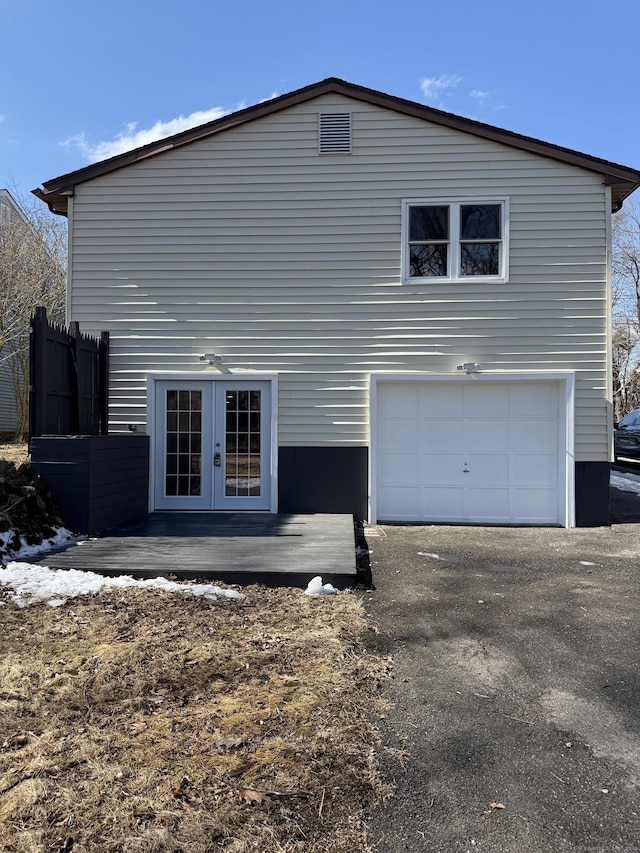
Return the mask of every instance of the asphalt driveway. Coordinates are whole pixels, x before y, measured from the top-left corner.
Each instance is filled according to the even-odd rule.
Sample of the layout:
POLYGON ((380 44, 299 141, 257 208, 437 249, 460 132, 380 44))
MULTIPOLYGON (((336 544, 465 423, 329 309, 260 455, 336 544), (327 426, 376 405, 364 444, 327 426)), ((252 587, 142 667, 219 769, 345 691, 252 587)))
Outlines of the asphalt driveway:
POLYGON ((640 496, 614 495, 619 504, 616 514, 627 522, 607 528, 563 530, 433 526, 384 526, 367 530, 375 590, 366 596, 372 647, 393 658, 393 678, 385 687, 391 706, 383 722, 383 771, 396 785, 396 794, 375 810, 370 826, 370 842, 378 853, 394 851, 486 851, 490 853, 640 853, 640 523, 640 496))

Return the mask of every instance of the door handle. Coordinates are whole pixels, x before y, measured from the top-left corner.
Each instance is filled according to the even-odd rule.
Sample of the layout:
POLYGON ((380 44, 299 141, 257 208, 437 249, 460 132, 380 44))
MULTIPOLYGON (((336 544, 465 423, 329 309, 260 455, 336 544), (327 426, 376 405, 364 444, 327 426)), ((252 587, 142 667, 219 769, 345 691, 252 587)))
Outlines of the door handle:
POLYGON ((221 453, 219 452, 215 452, 214 455, 214 466, 216 467, 220 467, 221 465, 221 453))

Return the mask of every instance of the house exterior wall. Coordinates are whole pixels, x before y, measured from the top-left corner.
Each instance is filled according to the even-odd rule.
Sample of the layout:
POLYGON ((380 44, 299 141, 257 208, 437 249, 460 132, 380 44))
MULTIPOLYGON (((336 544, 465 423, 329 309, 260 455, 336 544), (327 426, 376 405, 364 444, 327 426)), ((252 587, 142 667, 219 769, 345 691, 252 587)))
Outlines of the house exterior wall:
POLYGON ((577 461, 608 462, 611 412, 607 344, 607 228, 610 200, 600 175, 335 94, 327 95, 77 185, 70 220, 72 285, 69 297, 69 313, 88 333, 108 330, 111 337, 111 429, 146 423, 146 374, 153 371, 218 371, 197 361, 197 353, 215 352, 223 355, 222 371, 261 370, 279 374, 279 447, 366 447, 368 443, 368 374, 372 371, 453 372, 461 362, 474 361, 485 370, 572 370, 576 372, 575 448, 577 461), (401 212, 403 199, 508 197, 510 209, 509 281, 501 284, 459 283, 401 284, 401 212), (352 111, 353 147, 349 155, 318 155, 318 112, 352 111))
MULTIPOLYGON (((0 432, 11 432, 15 430, 16 426, 16 413, 15 398, 9 361, 0 362, 0 432)), ((0 359, 2 355, 0 352, 0 359)))

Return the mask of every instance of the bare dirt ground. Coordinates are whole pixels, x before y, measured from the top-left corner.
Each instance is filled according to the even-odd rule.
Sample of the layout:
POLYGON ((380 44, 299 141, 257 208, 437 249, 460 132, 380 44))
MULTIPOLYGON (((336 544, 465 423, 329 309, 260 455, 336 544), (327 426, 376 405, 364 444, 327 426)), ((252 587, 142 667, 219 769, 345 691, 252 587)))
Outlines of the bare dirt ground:
POLYGON ((59 608, 40 603, 21 609, 9 597, 7 587, 0 587, 0 845, 2 853, 123 853, 288 851, 358 853, 367 850, 364 820, 371 809, 388 792, 378 777, 374 755, 381 704, 378 690, 387 668, 387 662, 363 649, 367 629, 362 604, 356 594, 309 597, 298 589, 245 588, 246 599, 209 601, 148 590, 111 591, 68 601, 59 608))

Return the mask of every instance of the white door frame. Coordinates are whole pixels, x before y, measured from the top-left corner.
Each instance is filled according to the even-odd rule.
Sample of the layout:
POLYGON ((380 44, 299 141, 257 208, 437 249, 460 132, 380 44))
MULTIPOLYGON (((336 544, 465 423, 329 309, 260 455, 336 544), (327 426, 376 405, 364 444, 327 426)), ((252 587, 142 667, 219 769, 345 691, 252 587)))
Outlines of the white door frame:
MULTIPOLYGON (((278 513, 278 447, 277 424, 278 400, 278 378, 276 374, 255 372, 239 374, 229 373, 217 373, 213 375, 201 371, 189 373, 147 373, 147 432, 150 437, 150 466, 148 506, 150 512, 155 512, 155 480, 159 475, 156 462, 158 436, 157 409, 157 391, 159 382, 178 382, 211 383, 221 382, 247 385, 258 382, 270 382, 270 440, 268 468, 269 483, 267 484, 268 506, 267 512, 278 513)), ((225 507, 222 511, 233 511, 231 507, 225 507)))
POLYGON ((559 465, 558 480, 560 493, 559 504, 559 523, 568 528, 575 526, 575 488, 574 413, 575 374, 570 371, 539 372, 506 372, 494 373, 488 372, 467 374, 391 373, 370 373, 369 448, 369 522, 375 524, 377 520, 377 501, 378 407, 377 384, 388 382, 445 382, 453 385, 457 383, 554 382, 559 384, 564 405, 565 417, 561 424, 564 447, 559 447, 558 460, 559 465))

